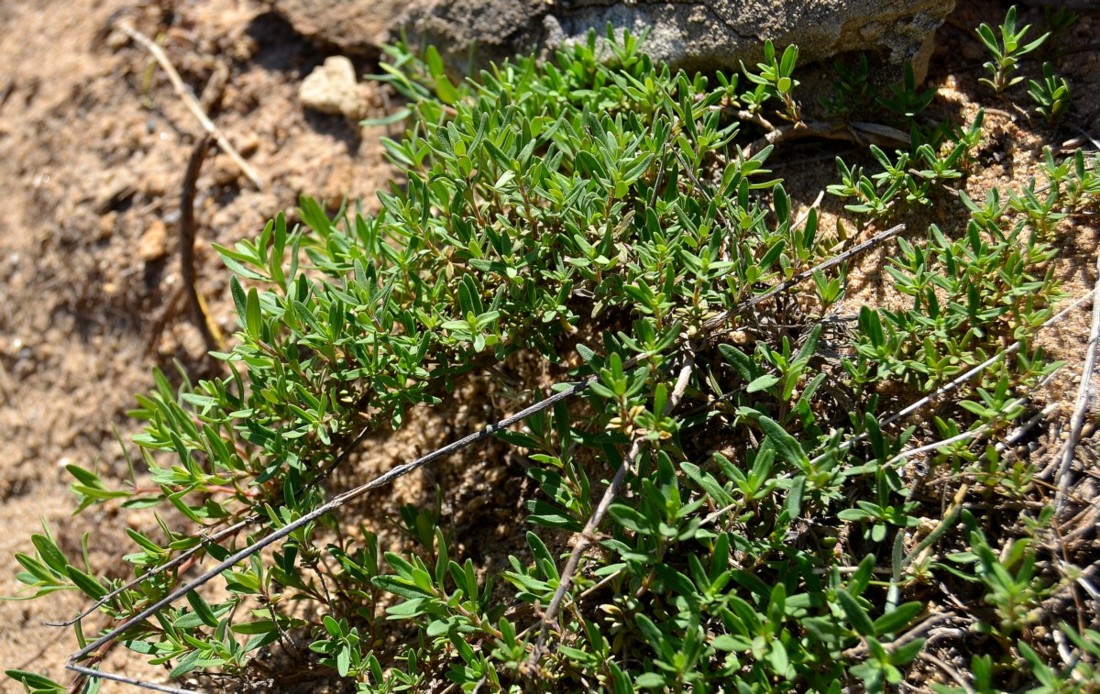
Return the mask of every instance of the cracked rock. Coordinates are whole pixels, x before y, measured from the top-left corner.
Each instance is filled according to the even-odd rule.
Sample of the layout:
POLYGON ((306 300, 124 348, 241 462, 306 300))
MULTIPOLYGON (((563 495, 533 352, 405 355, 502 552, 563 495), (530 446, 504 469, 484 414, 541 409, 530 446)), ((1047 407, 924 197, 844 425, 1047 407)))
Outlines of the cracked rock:
POLYGON ((335 49, 342 54, 375 58, 379 55, 379 47, 385 40, 393 21, 408 5, 407 0, 268 0, 273 10, 289 22, 296 32, 326 49, 335 49))
POLYGON ((761 59, 763 42, 770 39, 780 48, 793 43, 800 47, 800 64, 824 61, 845 53, 869 52, 877 77, 888 80, 900 75, 903 64, 913 62, 918 79, 925 75, 935 30, 954 7, 954 0, 411 0, 270 0, 301 32, 322 44, 346 46, 352 34, 360 44, 396 40, 406 31, 411 46, 435 44, 456 73, 467 73, 518 54, 545 53, 575 41, 584 41, 591 30, 604 37, 608 25, 637 34, 650 31, 643 49, 655 59, 688 70, 738 69, 742 61, 751 66, 761 59), (350 33, 348 28, 362 22, 369 17, 369 23, 350 33), (301 7, 311 10, 302 16, 301 7))

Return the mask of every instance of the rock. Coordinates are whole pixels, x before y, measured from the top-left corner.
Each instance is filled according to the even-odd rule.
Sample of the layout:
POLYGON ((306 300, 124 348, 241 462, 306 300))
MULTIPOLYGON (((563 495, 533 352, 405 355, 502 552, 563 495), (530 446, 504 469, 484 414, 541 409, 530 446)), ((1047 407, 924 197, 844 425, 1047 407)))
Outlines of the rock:
POLYGON ((397 41, 406 31, 411 45, 435 44, 456 72, 467 72, 518 54, 541 53, 586 38, 590 29, 604 37, 607 25, 639 35, 650 30, 644 49, 657 60, 688 70, 737 69, 742 61, 751 66, 760 60, 763 41, 769 39, 781 48, 793 43, 800 47, 800 65, 851 52, 871 52, 879 67, 894 66, 892 70, 875 71, 887 79, 900 74, 900 66, 911 60, 919 78, 925 75, 935 30, 954 7, 954 0, 682 0, 358 0, 269 0, 275 11, 287 19, 299 33, 324 46, 334 46, 346 54, 377 56, 381 43, 397 41))
POLYGON ((159 220, 153 220, 138 241, 138 257, 146 263, 158 261, 167 255, 167 232, 165 224, 159 220))
POLYGON ((470 68, 479 69, 517 55, 539 53, 558 47, 566 37, 561 30, 557 15, 568 16, 574 2, 557 0, 452 0, 413 0, 407 12, 393 21, 389 38, 394 41, 407 31, 409 46, 434 44, 454 70, 469 73, 470 68), (468 65, 472 56, 476 65, 468 65))
POLYGON ((618 30, 628 29, 637 36, 650 29, 644 48, 653 58, 687 70, 736 69, 742 61, 750 65, 760 61, 762 41, 770 39, 780 48, 793 43, 800 47, 800 64, 824 60, 836 55, 867 50, 894 67, 912 61, 919 78, 925 75, 935 30, 954 7, 954 0, 820 0, 811 3, 800 0, 711 0, 674 2, 649 0, 416 0, 407 13, 392 24, 394 32, 406 30, 420 42, 436 44, 459 69, 467 60, 472 45, 476 47, 479 65, 536 49, 554 48, 585 39, 591 29, 602 37, 609 23, 618 30))
POLYGON ((323 65, 318 67, 303 80, 299 90, 299 97, 304 107, 324 113, 341 114, 350 119, 360 119, 366 111, 366 99, 357 82, 354 66, 348 58, 341 56, 334 56, 326 59, 323 65))
POLYGON ((379 46, 384 43, 394 20, 409 4, 408 0, 270 0, 271 8, 290 23, 296 32, 325 48, 336 49, 342 54, 374 58, 379 55, 379 46))

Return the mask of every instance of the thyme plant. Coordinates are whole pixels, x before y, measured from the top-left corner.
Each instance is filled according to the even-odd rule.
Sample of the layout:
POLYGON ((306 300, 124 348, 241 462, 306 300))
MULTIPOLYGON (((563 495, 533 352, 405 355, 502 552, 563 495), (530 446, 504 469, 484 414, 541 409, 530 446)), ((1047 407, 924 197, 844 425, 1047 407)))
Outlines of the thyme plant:
MULTIPOLYGON (((220 378, 193 383, 157 372, 155 389, 137 398, 143 484, 121 484, 95 471, 70 465, 79 510, 102 504, 155 509, 158 526, 128 531, 133 582, 108 579, 62 551, 48 529, 33 538, 36 554, 18 556, 31 597, 78 589, 123 633, 109 639, 164 667, 170 680, 218 672, 246 681, 311 669, 360 691, 442 691, 445 680, 465 691, 823 691, 882 690, 901 681, 925 644, 919 625, 944 603, 943 582, 961 575, 985 609, 964 616, 992 636, 974 643, 975 677, 1007 685, 1066 676, 1043 664, 1028 628, 1036 598, 1058 586, 1034 570, 1038 547, 1027 540, 988 539, 997 514, 942 514, 940 495, 921 486, 934 469, 982 477, 987 499, 1011 499, 1028 492, 992 445, 1027 408, 1029 389, 1053 369, 1032 341, 1058 299, 1050 231, 1063 215, 1098 203, 1095 161, 1054 162, 1048 192, 992 193, 982 202, 963 197, 970 220, 964 229, 910 229, 898 241, 886 277, 911 304, 896 310, 845 306, 846 263, 828 264, 853 242, 820 227, 816 211, 797 219, 791 197, 768 168, 771 146, 746 155, 738 112, 800 120, 794 50, 769 51, 742 91, 737 75, 693 76, 653 64, 627 35, 575 45, 544 64, 521 58, 456 85, 434 51, 419 59, 402 47, 389 48, 384 79, 408 99, 403 136, 383 142, 402 174, 372 216, 347 208, 331 216, 313 199, 302 199, 295 225, 280 213, 256 238, 222 249, 241 326, 220 378), (508 446, 507 472, 533 481, 514 521, 523 550, 508 552, 505 572, 487 571, 484 552, 462 552, 438 505, 406 506, 394 520, 406 533, 379 543, 384 518, 355 516, 346 508, 318 515, 365 437, 407 425, 413 407, 432 406, 501 364, 517 369, 531 403, 561 392, 561 399, 494 434, 508 446), (137 623, 126 621, 194 577, 184 566, 222 560, 282 528, 287 537, 218 574, 216 594, 200 588, 137 623), (913 420, 898 410, 948 385, 960 392, 913 420), (574 566, 564 560, 578 536, 591 545, 574 566), (539 392, 537 375, 549 374, 560 386, 539 392), (272 671, 257 654, 277 654, 283 665, 272 671)), ((835 194, 859 201, 849 207, 873 233, 965 176, 982 132, 982 119, 894 154, 872 150, 883 171, 869 176, 843 162, 835 194)), ((885 102, 911 120, 929 104, 909 78, 885 102)), ((11 671, 31 691, 61 691, 35 673, 11 671)), ((76 664, 94 667, 103 651, 92 648, 76 664)), ((96 644, 77 620, 77 643, 96 644)), ((1069 636, 1095 649, 1094 632, 1069 636)))

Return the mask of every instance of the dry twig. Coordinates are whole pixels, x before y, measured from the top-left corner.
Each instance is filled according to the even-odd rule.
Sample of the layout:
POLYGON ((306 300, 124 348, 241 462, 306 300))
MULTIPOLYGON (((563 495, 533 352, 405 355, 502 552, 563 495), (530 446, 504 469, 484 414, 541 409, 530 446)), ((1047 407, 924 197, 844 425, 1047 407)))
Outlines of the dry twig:
POLYGON ((1081 435, 1089 402, 1089 394, 1092 377, 1095 367, 1098 344, 1100 340, 1100 253, 1097 257, 1097 278, 1092 296, 1093 308, 1091 330, 1081 380, 1070 427, 1070 434, 1064 450, 1057 476, 1058 491, 1055 498, 1056 511, 1060 513, 1064 506, 1070 481, 1070 469, 1081 435))
MULTIPOLYGON (((938 613, 932 614, 893 641, 881 645, 888 652, 892 652, 929 632, 934 627, 959 617, 952 611, 938 613)), ((865 658, 869 650, 865 642, 859 645, 848 649, 842 653, 842 657, 849 662, 865 658)))
POLYGON ((180 258, 181 274, 184 290, 187 294, 193 317, 204 339, 208 350, 226 350, 226 341, 210 315, 203 298, 197 288, 194 264, 195 221, 194 216, 194 203, 197 180, 211 140, 210 136, 204 136, 194 147, 188 161, 181 192, 180 243, 180 258))
POLYGON ((92 605, 73 618, 62 622, 44 622, 46 626, 64 627, 69 626, 89 615, 101 606, 106 604, 119 594, 158 574, 183 563, 212 544, 238 532, 249 525, 258 521, 260 516, 252 515, 211 535, 200 535, 200 543, 168 561, 134 578, 103 596, 92 605))
POLYGON ((264 186, 257 172, 238 152, 203 110, 198 100, 181 78, 162 48, 147 36, 133 27, 129 20, 123 20, 116 25, 118 29, 145 48, 164 69, 174 89, 185 105, 199 121, 207 134, 214 138, 220 148, 226 153, 257 188, 262 190, 264 186))
POLYGON ((725 311, 710 319, 704 325, 704 330, 709 332, 729 321, 733 316, 757 305, 775 296, 789 288, 811 277, 817 272, 823 271, 845 262, 854 256, 894 236, 906 228, 904 224, 900 224, 881 232, 869 239, 829 259, 778 284, 770 290, 742 302, 732 309, 725 311))
MULTIPOLYGON (((630 449, 607 488, 601 500, 578 537, 570 557, 560 575, 558 588, 540 621, 540 632, 537 644, 534 648, 528 660, 528 665, 534 665, 541 657, 544 651, 550 625, 554 622, 563 600, 571 585, 581 557, 596 536, 596 531, 619 492, 626 475, 641 452, 643 439, 636 435, 630 449)), ((665 407, 665 415, 678 405, 689 382, 693 364, 691 352, 687 356, 687 362, 682 368, 674 388, 665 407)))
POLYGON ((776 127, 761 117, 739 111, 738 117, 758 125, 768 131, 765 135, 746 147, 743 156, 748 157, 766 147, 788 141, 811 138, 846 141, 863 146, 871 144, 888 147, 907 147, 911 145, 910 136, 906 133, 891 127, 873 123, 855 122, 847 124, 837 124, 828 122, 810 121, 776 127))

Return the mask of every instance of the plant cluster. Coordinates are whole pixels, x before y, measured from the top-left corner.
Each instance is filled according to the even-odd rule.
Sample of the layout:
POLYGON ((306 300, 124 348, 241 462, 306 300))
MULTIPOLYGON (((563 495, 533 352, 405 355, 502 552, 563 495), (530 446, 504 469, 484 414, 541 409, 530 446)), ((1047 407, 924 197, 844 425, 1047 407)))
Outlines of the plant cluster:
MULTIPOLYGON (((137 440, 149 481, 118 487, 96 472, 70 466, 80 509, 98 504, 157 509, 159 528, 129 531, 134 582, 108 580, 64 554, 48 530, 33 538, 36 554, 17 557, 33 596, 78 589, 118 624, 186 582, 184 566, 208 556, 218 561, 284 527, 286 540, 223 571, 217 600, 195 591, 120 634, 116 642, 165 666, 171 679, 213 670, 243 678, 272 676, 255 654, 276 651, 293 665, 316 664, 362 691, 421 691, 437 688, 440 675, 464 691, 802 691, 883 690, 902 681, 926 643, 920 625, 938 614, 943 580, 963 582, 978 608, 954 617, 978 630, 972 676, 978 689, 1038 682, 1054 692, 1073 675, 1095 684, 1096 633, 1063 628, 1085 654, 1073 674, 1054 667, 1031 630, 1038 602, 1060 584, 1037 569, 1043 549, 1033 538, 989 538, 999 516, 954 508, 944 515, 927 479, 978 479, 989 500, 1033 493, 1030 464, 999 452, 996 437, 1026 411, 1029 389, 1052 369, 1031 340, 1058 298, 1051 237, 1060 220, 1100 201, 1100 177, 1081 152, 1064 163, 1048 156, 1047 188, 962 200, 970 220, 958 233, 933 227, 902 240, 887 272, 895 289, 913 301, 907 309, 840 315, 847 269, 827 266, 849 240, 821 231, 815 211, 798 220, 790 197, 766 167, 771 146, 748 155, 739 142, 740 112, 755 124, 769 115, 799 122, 804 112, 794 96, 797 49, 769 49, 740 92, 738 75, 690 76, 650 62, 631 35, 575 45, 546 64, 522 58, 455 85, 432 48, 422 58, 392 47, 383 78, 409 99, 404 136, 383 142, 405 179, 381 196, 378 215, 342 210, 333 217, 305 198, 293 228, 281 214, 254 240, 219 250, 234 275, 230 286, 242 326, 221 378, 173 387, 163 373, 133 413, 147 423, 137 440), (522 508, 526 550, 507 556, 509 570, 495 576, 460 551, 436 507, 402 509, 403 540, 380 544, 381 519, 318 515, 335 475, 366 435, 406 425, 411 407, 432 404, 491 367, 535 355, 576 392, 496 435, 510 446, 510 472, 529 475, 537 491, 522 508), (957 402, 935 402, 931 426, 919 427, 897 410, 992 359, 957 402), (593 544, 575 570, 564 559, 576 534, 593 544), (397 624, 409 638, 387 638, 397 624)), ((835 194, 858 199, 848 209, 871 229, 966 177, 983 129, 979 119, 893 156, 871 149, 883 170, 870 176, 843 162, 835 194)), ((909 79, 886 100, 890 109, 911 120, 928 104, 909 79)), ((36 692, 56 686, 33 673, 8 673, 36 692)), ((1039 537, 1051 521, 1049 513, 1028 526, 1039 537)))

